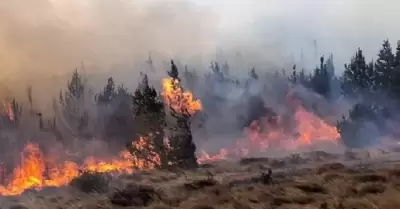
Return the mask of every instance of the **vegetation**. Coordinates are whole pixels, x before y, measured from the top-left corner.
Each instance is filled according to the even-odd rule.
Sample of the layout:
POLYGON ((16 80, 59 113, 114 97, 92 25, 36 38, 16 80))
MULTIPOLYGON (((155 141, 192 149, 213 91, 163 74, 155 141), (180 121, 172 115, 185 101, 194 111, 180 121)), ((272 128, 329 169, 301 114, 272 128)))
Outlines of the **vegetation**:
MULTIPOLYGON (((232 92, 243 92, 241 98, 246 105, 237 111, 238 127, 249 126, 251 122, 267 115, 275 116, 275 112, 267 106, 264 96, 270 94, 269 85, 273 86, 273 91, 287 92, 300 86, 323 97, 329 102, 335 101, 341 97, 353 102, 354 106, 350 110, 337 124, 343 143, 350 148, 363 146, 375 143, 375 139, 388 132, 386 125, 387 120, 399 121, 391 113, 400 106, 400 43, 394 53, 388 40, 385 39, 375 61, 368 62, 361 49, 357 49, 349 63, 344 65, 343 75, 337 76, 332 53, 327 59, 321 57, 320 62, 314 70, 292 68, 292 72, 287 75, 285 69, 277 70, 275 74, 264 74, 255 68, 251 68, 247 77, 242 80, 235 77, 230 73, 231 67, 228 63, 211 62, 210 71, 202 77, 195 69, 191 70, 186 65, 181 71, 172 60, 171 67, 167 74, 171 80, 173 89, 183 95, 185 86, 195 93, 200 84, 204 92, 202 96, 204 110, 209 114, 218 115, 229 101, 226 95, 232 92)), ((26 108, 15 99, 10 100, 6 115, 2 114, 0 128, 18 128, 24 120, 22 116, 38 117, 40 131, 52 134, 61 140, 72 138, 87 139, 100 138, 114 144, 124 144, 133 155, 147 158, 153 152, 160 158, 157 166, 163 168, 174 166, 182 168, 197 168, 196 147, 193 140, 192 127, 193 121, 198 118, 184 106, 179 109, 170 105, 150 83, 148 75, 144 73, 135 91, 131 93, 123 84, 117 85, 113 77, 108 78, 103 90, 93 97, 85 77, 76 69, 67 83, 65 90, 61 90, 59 98, 54 101, 55 115, 46 121, 42 113, 36 110, 32 87, 27 88, 28 107, 26 108), (140 150, 132 146, 132 141, 146 139, 151 146, 144 150, 140 150)), ((283 93, 275 97, 282 103, 287 95, 283 93)), ((148 63, 155 72, 153 61, 150 56, 148 63)), ((185 102, 182 96, 177 96, 177 102, 185 102)))

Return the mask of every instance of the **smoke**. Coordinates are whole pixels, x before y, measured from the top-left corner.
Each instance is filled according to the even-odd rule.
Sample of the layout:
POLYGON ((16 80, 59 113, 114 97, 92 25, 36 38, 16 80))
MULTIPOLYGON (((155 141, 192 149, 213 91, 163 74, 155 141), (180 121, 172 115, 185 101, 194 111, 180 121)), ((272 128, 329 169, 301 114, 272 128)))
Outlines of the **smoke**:
MULTIPOLYGON (((343 63, 348 62, 357 47, 364 49, 366 56, 372 59, 378 51, 381 40, 388 38, 394 41, 400 34, 400 30, 394 26, 398 14, 396 10, 400 3, 390 1, 391 6, 376 0, 365 1, 359 0, 268 0, 231 1, 181 0, 168 1, 158 0, 135 1, 131 0, 83 0, 79 1, 57 0, 15 0, 0 2, 0 94, 24 96, 26 85, 34 86, 34 100, 44 110, 49 109, 49 98, 56 96, 61 88, 65 88, 66 81, 75 67, 83 68, 96 92, 105 84, 105 77, 114 76, 119 84, 123 82, 131 90, 136 87, 139 72, 145 70, 144 63, 150 52, 157 67, 150 79, 162 77, 169 65, 162 62, 171 58, 178 58, 182 63, 201 70, 210 71, 205 68, 210 60, 228 61, 232 72, 247 74, 250 68, 255 67, 262 77, 266 68, 280 69, 300 62, 300 50, 304 52, 304 66, 310 68, 318 64, 319 55, 333 53, 337 73, 341 73, 343 63), (10 92, 4 91, 6 85, 10 92)), ((242 104, 244 88, 230 85, 225 89, 218 87, 209 90, 228 100, 222 107, 220 118, 225 118, 226 129, 219 127, 221 120, 210 121, 208 125, 226 132, 236 126, 228 121, 236 121, 236 115, 230 113, 239 109, 247 109, 247 105, 242 104)), ((276 85, 266 85, 266 94, 262 96, 267 105, 277 109, 282 102, 283 88, 276 91, 276 85)), ((255 84, 251 89, 253 95, 258 95, 265 90, 263 85, 255 84)), ((202 98, 202 94, 209 94, 203 89, 197 90, 205 103, 215 103, 213 99, 202 98)), ((306 91, 306 101, 321 101, 306 91)))
POLYGON ((218 16, 208 9, 197 6, 187 1, 134 1, 118 0, 114 1, 100 0, 69 1, 64 0, 0 1, 0 70, 1 82, 14 90, 18 84, 33 85, 37 88, 44 85, 48 91, 65 85, 66 80, 74 69, 84 63, 87 74, 93 77, 104 75, 119 74, 115 71, 118 67, 123 78, 127 76, 132 77, 142 69, 132 69, 137 61, 144 62, 150 52, 161 54, 164 58, 179 57, 183 58, 192 56, 197 53, 209 53, 216 48, 215 37, 218 24, 218 16), (128 74, 126 70, 135 71, 128 74))

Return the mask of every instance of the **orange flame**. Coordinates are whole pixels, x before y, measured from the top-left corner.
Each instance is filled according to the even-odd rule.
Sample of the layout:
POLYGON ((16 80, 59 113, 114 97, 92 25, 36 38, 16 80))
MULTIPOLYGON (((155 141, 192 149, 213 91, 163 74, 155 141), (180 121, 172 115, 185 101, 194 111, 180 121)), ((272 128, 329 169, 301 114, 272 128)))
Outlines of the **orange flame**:
POLYGON ((207 153, 203 151, 198 158, 200 162, 212 161, 224 159, 231 157, 244 157, 249 155, 249 153, 258 152, 264 152, 272 148, 288 150, 294 150, 304 146, 318 143, 323 141, 327 141, 333 143, 337 143, 340 138, 340 135, 336 127, 328 124, 314 114, 308 111, 302 106, 298 104, 294 116, 294 120, 296 124, 294 128, 296 132, 295 134, 289 134, 277 127, 270 127, 269 124, 262 124, 261 121, 255 121, 251 123, 249 127, 245 128, 244 133, 245 137, 241 140, 238 140, 234 149, 228 150, 223 147, 218 154, 211 156, 207 153))
POLYGON ((194 98, 193 94, 191 92, 183 90, 178 79, 168 78, 164 79, 163 79, 162 83, 163 87, 163 92, 162 94, 167 105, 174 109, 175 111, 179 112, 186 111, 190 114, 192 115, 198 111, 202 110, 202 105, 200 100, 194 98))
MULTIPOLYGON (((136 169, 149 169, 154 168, 154 164, 144 162, 145 160, 132 155, 126 151, 121 152, 119 158, 106 161, 97 160, 93 157, 88 157, 80 167, 76 162, 66 161, 60 164, 54 162, 51 157, 47 158, 43 155, 38 146, 34 144, 27 144, 21 154, 21 165, 14 169, 9 179, 4 179, 7 183, 4 185, 0 185, 0 195, 8 196, 20 194, 27 189, 41 189, 50 186, 62 186, 68 184, 73 178, 78 177, 81 173, 81 171, 102 172, 108 172, 113 171, 131 173, 136 169)), ((139 149, 145 149, 147 145, 147 137, 142 137, 137 141, 132 143, 132 145, 139 149)), ((159 158, 156 154, 153 161, 156 162, 159 158)))

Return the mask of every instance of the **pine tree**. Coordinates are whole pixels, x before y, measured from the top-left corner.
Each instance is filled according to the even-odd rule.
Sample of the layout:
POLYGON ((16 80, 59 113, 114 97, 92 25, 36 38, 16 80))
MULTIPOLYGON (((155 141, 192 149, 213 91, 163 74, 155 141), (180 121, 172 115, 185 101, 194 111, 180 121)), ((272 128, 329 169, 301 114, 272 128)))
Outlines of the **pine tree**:
POLYGON ((167 167, 169 162, 168 149, 164 140, 164 128, 166 127, 164 104, 154 88, 149 85, 147 75, 145 75, 139 86, 135 91, 133 97, 133 104, 134 126, 136 130, 136 138, 139 139, 146 138, 149 146, 144 149, 139 149, 131 144, 130 142, 126 144, 128 149, 133 155, 146 160, 150 163, 163 168, 167 167), (160 162, 154 162, 155 155, 159 155, 160 162))
POLYGON ((380 51, 378 55, 378 58, 375 64, 376 78, 376 83, 378 88, 384 90, 388 90, 391 88, 391 84, 395 59, 391 46, 388 40, 385 40, 380 51))
POLYGON ((96 100, 98 104, 103 104, 105 105, 110 104, 111 101, 116 97, 115 84, 115 83, 112 77, 110 77, 109 79, 108 77, 107 85, 104 87, 103 92, 102 92, 99 94, 97 94, 95 100, 96 100))
MULTIPOLYGON (((198 167, 197 159, 195 154, 196 150, 196 147, 194 143, 193 138, 191 131, 191 118, 192 116, 189 111, 183 104, 181 109, 176 109, 171 106, 170 109, 171 114, 175 120, 176 124, 171 131, 171 135, 169 141, 171 148, 170 158, 171 160, 170 162, 174 165, 181 168, 194 168, 198 167)), ((167 73, 172 77, 172 82, 175 89, 181 89, 180 82, 176 82, 175 79, 180 80, 178 74, 174 77, 171 76, 172 72, 177 72, 177 68, 175 64, 171 61, 171 71, 167 73)), ((177 99, 183 99, 180 95, 177 99)), ((177 102, 183 103, 183 100, 177 102)))
POLYGON ((314 91, 315 92, 327 98, 330 98, 331 88, 331 82, 332 76, 328 71, 327 66, 324 62, 324 58, 322 56, 320 59, 320 67, 315 69, 313 74, 311 78, 311 86, 314 91))
POLYGON ((114 140, 116 139, 131 140, 134 138, 133 122, 132 111, 132 96, 124 86, 122 85, 115 88, 115 83, 112 77, 110 77, 107 82, 107 83, 102 92, 96 95, 96 100, 99 107, 100 114, 104 115, 105 125, 105 135, 107 139, 114 140))
POLYGON ((391 82, 392 86, 391 92, 396 98, 400 98, 400 41, 398 41, 394 61, 394 66, 392 80, 391 82))
POLYGON ((374 84, 375 79, 374 74, 373 64, 371 63, 367 65, 363 54, 361 49, 358 49, 355 56, 351 58, 350 64, 345 64, 345 70, 342 77, 342 84, 341 84, 343 92, 346 96, 351 96, 351 97, 360 95, 362 93, 370 93, 373 91, 375 83, 374 84))
POLYGON ((83 79, 76 69, 72 76, 71 80, 67 84, 67 91, 64 92, 60 91, 60 97, 59 102, 61 106, 61 112, 60 116, 64 126, 73 134, 79 136, 89 136, 85 132, 88 127, 88 122, 89 116, 85 106, 85 87, 83 79))

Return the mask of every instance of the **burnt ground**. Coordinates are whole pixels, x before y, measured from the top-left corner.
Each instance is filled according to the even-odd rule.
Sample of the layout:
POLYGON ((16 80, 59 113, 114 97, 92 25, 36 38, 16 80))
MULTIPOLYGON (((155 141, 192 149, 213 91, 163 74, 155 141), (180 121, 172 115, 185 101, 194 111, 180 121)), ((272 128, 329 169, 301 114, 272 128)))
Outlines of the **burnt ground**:
POLYGON ((194 209, 266 209, 270 208, 287 209, 394 209, 400 208, 400 153, 392 151, 388 152, 379 149, 375 150, 361 150, 343 155, 315 152, 296 154, 277 159, 267 158, 248 158, 233 162, 226 161, 209 164, 203 164, 198 170, 192 171, 173 170, 169 171, 143 171, 129 175, 113 176, 108 183, 108 189, 93 193, 86 193, 72 186, 60 188, 47 188, 41 191, 28 191, 17 197, 1 197, 0 208, 22 209, 26 208, 37 209, 75 209, 142 208, 165 209, 171 208, 194 209))

